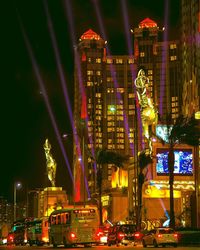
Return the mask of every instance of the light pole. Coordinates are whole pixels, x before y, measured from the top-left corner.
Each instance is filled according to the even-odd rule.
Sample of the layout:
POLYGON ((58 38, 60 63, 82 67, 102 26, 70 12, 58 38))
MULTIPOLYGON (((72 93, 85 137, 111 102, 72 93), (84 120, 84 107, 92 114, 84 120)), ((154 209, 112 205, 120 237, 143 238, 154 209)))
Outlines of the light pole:
POLYGON ((20 189, 22 186, 23 185, 19 182, 14 182, 14 221, 16 221, 16 197, 17 189, 20 189))

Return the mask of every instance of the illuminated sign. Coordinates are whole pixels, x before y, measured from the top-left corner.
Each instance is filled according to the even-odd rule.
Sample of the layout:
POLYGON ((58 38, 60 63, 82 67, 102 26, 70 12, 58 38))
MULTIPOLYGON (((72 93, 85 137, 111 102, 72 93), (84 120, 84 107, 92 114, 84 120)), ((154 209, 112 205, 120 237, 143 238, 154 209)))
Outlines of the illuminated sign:
POLYGON ((101 198, 102 206, 108 206, 109 204, 109 198, 111 197, 107 196, 102 196, 101 198))
POLYGON ((170 126, 164 125, 160 125, 160 124, 156 126, 156 136, 160 137, 163 140, 168 143, 169 141, 168 136, 169 138, 169 134, 170 134, 173 127, 171 124, 170 126))

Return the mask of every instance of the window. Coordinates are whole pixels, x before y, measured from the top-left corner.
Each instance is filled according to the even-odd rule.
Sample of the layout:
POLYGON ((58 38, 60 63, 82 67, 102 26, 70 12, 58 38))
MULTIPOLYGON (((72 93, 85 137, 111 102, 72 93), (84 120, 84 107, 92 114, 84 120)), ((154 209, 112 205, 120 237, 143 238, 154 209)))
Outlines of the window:
POLYGON ((124 88, 117 88, 117 92, 120 93, 124 93, 124 88))
POLYGON ((170 49, 176 49, 177 47, 177 45, 175 44, 170 44, 170 49))
POLYGON ((108 127, 115 126, 115 122, 114 121, 112 122, 107 122, 107 125, 108 127))
POLYGON ((128 59, 128 64, 133 64, 134 63, 134 59, 132 58, 130 59, 128 59))
POLYGON ((101 110, 97 110, 96 109, 95 114, 97 114, 101 115, 102 113, 102 111, 101 110))
POLYGON ((96 58, 96 63, 101 63, 101 58, 96 58))
POLYGON ((152 70, 148 70, 148 75, 152 75, 153 73, 153 71, 152 70))
POLYGON ((175 55, 174 56, 170 56, 170 60, 173 61, 175 61, 177 58, 175 55))
POLYGON ((145 55, 145 53, 144 52, 140 52, 140 57, 144 57, 145 55))
POLYGON ((108 134, 110 132, 115 132, 115 128, 113 127, 109 127, 107 130, 108 134))
POLYGON ((132 110, 130 109, 134 109, 134 105, 129 105, 129 109, 132 110))
POLYGON ((91 60, 92 61, 90 57, 88 59, 89 64, 90 62, 91 64, 91 60))
POLYGON ((129 110, 128 113, 130 115, 134 115, 135 113, 135 111, 133 110, 129 110))
POLYGON ((124 119, 124 117, 122 116, 117 116, 117 120, 119 121, 123 121, 124 119))
POLYGON ((135 94, 134 96, 134 93, 129 93, 128 96, 128 98, 134 98, 135 94))
POLYGON ((95 97, 101 98, 101 93, 97 93, 96 92, 95 97))
POLYGON ((120 58, 116 59, 116 64, 122 64, 123 63, 123 59, 118 59, 120 58))
POLYGON ((123 109, 123 105, 116 105, 116 106, 118 110, 123 109))
POLYGON ((88 104, 88 109, 92 109, 92 104, 88 104))
POLYGON ((109 58, 108 57, 106 61, 108 65, 109 64, 112 64, 113 63, 113 59, 109 58))
POLYGON ((117 133, 117 137, 122 138, 124 138, 124 133, 117 133))
POLYGON ((116 114, 119 115, 123 115, 123 110, 117 110, 116 114))
POLYGON ((91 70, 87 70, 87 75, 93 75, 93 71, 91 70))
POLYGON ((114 116, 107 116, 107 120, 110 121, 114 121, 114 119, 115 121, 114 116))
POLYGON ((93 82, 88 81, 87 84, 87 86, 93 86, 93 82))
POLYGON ((99 71, 96 71, 96 75, 100 76, 101 75, 101 71, 97 70, 99 71))

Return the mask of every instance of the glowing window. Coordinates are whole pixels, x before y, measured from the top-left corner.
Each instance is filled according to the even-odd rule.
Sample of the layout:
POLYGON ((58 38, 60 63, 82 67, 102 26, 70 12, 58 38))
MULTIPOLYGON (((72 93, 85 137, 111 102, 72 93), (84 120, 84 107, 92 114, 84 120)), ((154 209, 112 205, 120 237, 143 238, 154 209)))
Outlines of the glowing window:
POLYGON ((114 121, 114 119, 115 121, 114 116, 107 116, 107 120, 110 121, 114 121))
POLYGON ((114 121, 112 122, 107 122, 107 125, 108 127, 115 126, 115 122, 114 121))
POLYGON ((117 110, 116 114, 119 115, 123 115, 123 110, 117 110))
POLYGON ((113 63, 113 59, 109 58, 108 57, 106 61, 108 65, 109 64, 112 64, 113 63))
POLYGON ((96 58, 96 63, 101 63, 101 58, 96 58))
POLYGON ((124 132, 124 128, 122 127, 117 127, 116 131, 119 132, 124 132))
POLYGON ((91 70, 87 70, 87 75, 93 75, 93 71, 91 70))
POLYGON ((97 70, 99 71, 96 71, 96 75, 100 76, 101 75, 101 71, 97 70))
POLYGON ((92 104, 88 104, 88 109, 92 109, 92 104))
POLYGON ((115 132, 115 128, 113 127, 109 127, 108 129, 107 127, 107 132, 115 132))
POLYGON ((96 92, 95 97, 101 98, 101 93, 97 93, 96 92))
POLYGON ((129 105, 129 109, 132 110, 130 109, 134 109, 134 105, 129 105))
POLYGON ((118 110, 123 109, 123 105, 118 105, 116 106, 118 110))
POLYGON ((123 144, 119 145, 118 143, 117 148, 120 149, 124 149, 124 145, 123 144))
POLYGON ((128 96, 128 98, 134 98, 135 94, 134 96, 134 93, 129 93, 128 96))
POLYGON ((129 138, 134 138, 134 133, 129 133, 129 138))
POLYGON ((97 110, 96 109, 95 114, 97 114, 101 115, 102 113, 102 111, 101 110, 97 110))
POLYGON ((131 139, 130 137, 129 141, 130 143, 134 143, 134 139, 131 139))
POLYGON ((170 56, 170 60, 173 61, 175 61, 177 58, 175 55, 174 56, 170 56))
POLYGON ((145 55, 145 53, 144 52, 140 52, 140 57, 144 57, 145 55))
POLYGON ((97 115, 96 118, 96 120, 101 120, 103 118, 99 115, 97 115))
POLYGON ((124 93, 124 88, 117 88, 117 92, 120 93, 124 93))
POLYGON ((124 119, 124 117, 122 116, 117 116, 117 120, 119 121, 123 121, 124 119))
POLYGON ((152 75, 153 73, 153 71, 152 70, 148 70, 148 75, 152 75))
POLYGON ((176 49, 177 47, 177 45, 175 44, 170 44, 170 49, 176 49))
POLYGON ((102 105, 98 105, 98 108, 101 109, 102 109, 102 105))
POLYGON ((135 63, 134 62, 134 59, 128 59, 128 63, 131 64, 135 63))
POLYGON ((135 111, 133 110, 129 110, 128 113, 130 115, 134 115, 135 113, 135 111))
POLYGON ((124 138, 124 133, 117 133, 117 137, 124 138))
POLYGON ((87 82, 87 86, 93 86, 93 82, 87 82))
POLYGON ((118 59, 120 58, 116 59, 116 64, 122 64, 123 63, 123 59, 118 59))
POLYGON ((117 143, 119 143, 123 144, 124 143, 124 139, 117 139, 117 143))

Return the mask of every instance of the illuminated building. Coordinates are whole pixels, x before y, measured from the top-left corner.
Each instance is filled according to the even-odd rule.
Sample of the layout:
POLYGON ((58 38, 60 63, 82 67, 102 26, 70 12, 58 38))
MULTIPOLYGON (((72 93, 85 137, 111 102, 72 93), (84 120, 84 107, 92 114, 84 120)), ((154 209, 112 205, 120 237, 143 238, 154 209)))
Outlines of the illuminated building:
POLYGON ((182 51, 181 56, 182 56, 181 60, 182 64, 181 66, 183 89, 183 114, 190 116, 195 112, 200 111, 200 100, 199 96, 200 90, 200 83, 199 85, 200 77, 200 2, 197 0, 181 0, 181 31, 182 51))
MULTIPOLYGON (((193 115, 195 112, 195 118, 199 120, 200 106, 200 44, 200 0, 181 0, 181 36, 182 46, 181 57, 182 55, 181 62, 182 62, 181 66, 183 90, 182 101, 182 111, 184 115, 189 116, 193 115)), ((194 226, 200 227, 200 201, 199 197, 200 195, 200 173, 199 169, 200 163, 200 149, 199 147, 195 150, 197 151, 196 162, 196 172, 197 174, 195 179, 197 212, 194 217, 194 226)))
POLYGON ((0 226, 2 226, 2 224, 7 223, 5 224, 9 224, 11 225, 13 221, 13 205, 9 203, 6 199, 3 198, 5 197, 0 197, 0 226))
POLYGON ((149 86, 148 90, 153 98, 159 112, 161 116, 167 113, 172 113, 172 119, 175 119, 180 113, 180 102, 181 96, 180 92, 179 61, 179 41, 162 41, 163 32, 165 32, 165 29, 159 29, 158 24, 151 19, 147 18, 140 22, 138 27, 134 29, 133 33, 134 37, 134 51, 135 61, 139 69, 140 68, 144 68, 146 72, 146 75, 149 79, 149 86))
MULTIPOLYGON (((77 146, 74 142, 74 152, 75 202, 82 202, 95 199, 98 193, 95 170, 95 165, 92 155, 99 149, 105 148, 125 155, 136 156, 138 147, 141 148, 141 141, 137 137, 138 133, 136 125, 136 116, 135 109, 136 105, 133 84, 138 70, 143 67, 149 80, 149 86, 148 90, 158 109, 162 106, 163 115, 172 112, 172 118, 175 119, 178 115, 180 111, 180 94, 178 86, 180 82, 179 71, 179 43, 176 41, 170 41, 162 42, 160 38, 162 32, 158 27, 156 23, 150 19, 145 19, 133 30, 134 40, 134 56, 128 56, 127 55, 119 56, 107 55, 106 46, 106 42, 96 33, 90 29, 81 36, 78 44, 75 50, 75 75, 74 120, 81 146, 84 138, 84 162, 85 172, 88 182, 88 186, 90 195, 88 196, 83 176, 83 172, 77 151, 77 146), (87 120, 86 127, 80 129, 83 119, 87 120), (165 54, 165 58, 163 64, 163 54, 165 54), (133 143, 135 146, 135 153, 133 149, 133 143)), ((115 172, 111 164, 106 167, 103 173, 103 194, 102 201, 105 212, 112 221, 124 220, 134 208, 133 199, 133 179, 135 174, 134 159, 128 168, 129 172, 119 169, 115 172), (129 188, 129 199, 127 193, 129 188)))

